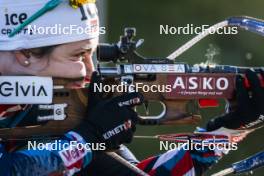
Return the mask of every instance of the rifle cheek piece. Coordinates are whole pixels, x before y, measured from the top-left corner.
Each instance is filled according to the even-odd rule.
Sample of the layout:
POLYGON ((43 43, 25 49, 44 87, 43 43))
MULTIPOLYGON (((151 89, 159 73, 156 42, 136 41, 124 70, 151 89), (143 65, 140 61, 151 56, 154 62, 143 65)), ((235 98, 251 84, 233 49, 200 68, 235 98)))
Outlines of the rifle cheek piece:
POLYGON ((53 79, 54 85, 53 96, 53 100, 52 104, 47 105, 33 105, 33 107, 28 114, 21 123, 16 126, 12 128, 4 128, 0 129, 0 138, 4 140, 26 139, 31 138, 38 137, 56 137, 62 135, 68 131, 72 130, 76 126, 81 123, 82 119, 86 117, 87 106, 88 98, 88 89, 85 87, 81 88, 71 87, 76 84, 76 80, 58 79, 53 79))

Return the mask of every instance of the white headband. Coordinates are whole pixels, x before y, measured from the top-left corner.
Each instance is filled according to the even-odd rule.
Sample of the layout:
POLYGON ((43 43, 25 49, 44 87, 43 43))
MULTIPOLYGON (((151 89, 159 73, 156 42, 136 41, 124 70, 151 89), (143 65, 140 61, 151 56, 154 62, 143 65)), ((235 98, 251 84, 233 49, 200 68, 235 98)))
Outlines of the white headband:
POLYGON ((17 27, 40 9, 44 7, 49 0, 0 0, 0 51, 16 50, 34 48, 61 44, 95 38, 99 36, 99 22, 96 5, 93 3, 88 3, 76 9, 72 8, 69 4, 69 0, 65 0, 55 8, 41 16, 27 26, 19 33, 12 37, 7 36, 17 27), (29 29, 31 31, 30 35, 29 29))

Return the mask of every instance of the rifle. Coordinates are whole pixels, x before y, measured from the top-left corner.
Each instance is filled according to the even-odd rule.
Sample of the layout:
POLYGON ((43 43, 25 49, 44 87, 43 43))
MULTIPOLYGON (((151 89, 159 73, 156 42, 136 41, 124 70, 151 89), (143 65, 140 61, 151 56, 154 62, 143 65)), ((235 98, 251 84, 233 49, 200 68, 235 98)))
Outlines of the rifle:
POLYGON ((232 164, 230 168, 225 169, 219 172, 212 175, 213 176, 224 176, 232 173, 237 174, 239 174, 251 172, 251 171, 264 166, 264 152, 262 151, 247 158, 238 162, 232 164))
MULTIPOLYGON (((218 106, 216 99, 221 98, 227 99, 232 98, 235 85, 235 75, 242 74, 250 67, 240 67, 224 65, 209 65, 205 66, 197 65, 192 66, 185 63, 177 63, 170 59, 173 57, 163 58, 147 58, 142 56, 137 52, 137 48, 143 43, 143 40, 133 41, 137 31, 133 28, 127 28, 124 35, 117 44, 100 44, 98 48, 98 59, 101 63, 98 66, 98 70, 102 76, 104 82, 110 85, 129 85, 129 92, 135 83, 141 83, 140 86, 166 85, 170 85, 172 91, 167 92, 159 90, 155 92, 140 91, 144 94, 146 101, 144 107, 137 107, 140 115, 142 124, 171 124, 194 123, 198 122, 202 118, 199 114, 199 108, 214 107, 218 106), (161 109, 161 113, 159 112, 151 116, 149 114, 149 104, 155 101, 161 101, 154 109, 161 109), (106 62, 112 62, 116 64, 114 67, 102 66, 106 62), (146 111, 142 113, 145 108, 146 111)), ((74 82, 75 80, 58 79, 52 78, 54 87, 53 94, 52 105, 61 105, 59 109, 54 109, 58 106, 46 106, 33 105, 33 109, 41 113, 44 117, 40 122, 33 119, 33 124, 29 125, 25 125, 31 118, 27 114, 27 118, 22 118, 12 124, 7 128, 0 128, 0 136, 3 140, 32 138, 39 136, 55 137, 64 133, 80 123, 86 110, 87 98, 87 90, 85 87, 81 89, 76 89, 66 85, 70 82, 74 82), (62 113, 63 117, 55 118, 56 113, 62 113), (24 119, 27 122, 23 123, 24 119)), ((231 25, 235 25, 249 29, 253 31, 260 31, 259 28, 264 25, 263 21, 246 17, 237 17, 229 19, 231 25)), ((263 68, 254 67, 255 72, 261 72, 263 68)), ((114 96, 119 93, 111 92, 107 96, 114 96)), ((36 113, 30 114, 35 118, 36 113)), ((215 28, 211 26, 210 30, 215 28)))
MULTIPOLYGON (((171 124, 194 123, 198 122, 202 118, 199 114, 199 108, 215 107, 219 106, 218 99, 234 99, 235 79, 236 75, 241 74, 245 74, 246 70, 251 69, 258 73, 262 72, 263 67, 242 67, 226 65, 191 65, 184 63, 174 61, 174 58, 178 56, 203 38, 208 35, 210 31, 214 31, 228 25, 237 26, 264 36, 264 32, 260 30, 264 25, 264 21, 248 17, 232 17, 211 27, 181 47, 172 54, 166 58, 148 58, 139 54, 137 50, 144 40, 142 39, 135 41, 136 32, 136 28, 126 28, 124 36, 120 36, 120 41, 114 44, 100 44, 98 48, 98 59, 101 64, 98 65, 98 70, 105 81, 105 84, 114 85, 111 90, 97 87, 98 91, 109 91, 112 97, 118 90, 114 90, 126 85, 127 89, 121 89, 127 91, 135 90, 143 93, 146 100, 145 107, 146 112, 140 114, 142 124, 171 124), (149 109, 149 103, 154 101, 159 101, 160 105, 161 113, 152 116, 148 116, 149 109), (151 92, 150 88, 154 86, 164 88, 151 92), (102 66, 102 63, 108 63, 113 62, 116 66, 102 66), (144 87, 149 87, 148 91, 144 91, 144 87)), ((259 74, 262 83, 264 83, 263 79, 259 74)), ((246 86, 249 87, 248 82, 245 81, 246 86)))

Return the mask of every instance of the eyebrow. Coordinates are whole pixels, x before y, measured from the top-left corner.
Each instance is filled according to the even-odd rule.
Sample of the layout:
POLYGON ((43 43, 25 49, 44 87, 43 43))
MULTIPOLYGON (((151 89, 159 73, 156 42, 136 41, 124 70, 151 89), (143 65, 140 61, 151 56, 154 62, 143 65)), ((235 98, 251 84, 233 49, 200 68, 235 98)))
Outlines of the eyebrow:
POLYGON ((75 50, 74 49, 74 53, 78 53, 84 51, 86 50, 82 48, 81 48, 79 48, 75 50))
POLYGON ((96 48, 93 44, 89 43, 90 44, 86 44, 80 48, 79 48, 75 50, 74 49, 74 53, 84 52, 88 50, 92 50, 92 49, 96 48))
POLYGON ((73 53, 75 53, 72 55, 81 54, 79 53, 90 51, 88 52, 92 51, 92 48, 87 49, 81 48, 80 49, 76 49, 73 53))

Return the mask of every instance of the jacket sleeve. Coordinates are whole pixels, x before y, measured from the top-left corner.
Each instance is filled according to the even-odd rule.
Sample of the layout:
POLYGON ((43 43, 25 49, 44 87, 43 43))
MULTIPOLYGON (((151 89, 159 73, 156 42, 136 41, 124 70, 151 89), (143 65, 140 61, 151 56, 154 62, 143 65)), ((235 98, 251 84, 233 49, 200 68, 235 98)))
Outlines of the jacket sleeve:
POLYGON ((166 152, 160 155, 154 156, 146 159, 140 162, 137 167, 143 170, 151 176, 160 176, 158 175, 167 176, 180 176, 184 175, 189 176, 198 176, 203 175, 206 170, 218 160, 222 157, 216 153, 217 152, 208 149, 200 150, 201 151, 196 150, 184 149, 186 145, 181 146, 183 147, 173 149, 166 152))
POLYGON ((42 143, 34 141, 29 141, 26 149, 10 153, 6 152, 3 145, 0 146, 0 176, 19 175, 24 176, 36 176, 34 175, 44 176, 52 174, 71 175, 79 171, 90 163, 92 159, 92 152, 89 145, 84 140, 78 133, 74 132, 68 132, 62 138, 46 143, 42 143))
MULTIPOLYGON (((155 156, 149 158, 140 162, 137 166, 152 176, 160 176, 158 175, 167 176, 180 176, 184 175, 193 176, 200 176, 204 174, 208 169, 230 151, 237 149, 237 144, 238 140, 234 143, 231 132, 225 131, 218 131, 206 132, 205 129, 197 128, 197 132, 200 131, 202 135, 198 135, 190 138, 185 143, 181 145, 175 144, 173 148, 169 147, 168 151, 162 154, 155 156)), ((236 133, 236 137, 238 138, 238 133, 236 133)), ((242 135, 240 139, 241 140, 243 139, 242 135)))

